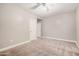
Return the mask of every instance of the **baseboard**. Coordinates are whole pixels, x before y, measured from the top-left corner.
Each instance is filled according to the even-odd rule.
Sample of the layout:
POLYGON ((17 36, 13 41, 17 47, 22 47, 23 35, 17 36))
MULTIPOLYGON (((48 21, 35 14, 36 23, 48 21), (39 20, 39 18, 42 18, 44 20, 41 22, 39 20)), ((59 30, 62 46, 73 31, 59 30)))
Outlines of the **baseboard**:
MULTIPOLYGON (((34 40, 29 40, 29 41, 22 42, 17 44, 13 45, 3 48, 0 49, 0 52, 5 51, 12 48, 22 45, 26 43, 28 43, 34 40)), ((35 40, 37 39, 33 39, 35 40)))
POLYGON ((66 39, 58 38, 46 36, 44 36, 41 38, 52 39, 59 40, 68 42, 72 42, 75 43, 76 41, 66 39))
MULTIPOLYGON (((28 43, 34 40, 32 40, 27 41, 23 42, 13 45, 0 49, 0 52, 5 51, 12 48, 22 45, 26 43, 28 43)), ((49 37, 45 36, 44 38, 44 36, 41 38, 51 39, 62 40, 60 41, 72 42, 76 44, 79 49, 79 44, 75 41, 68 40, 64 39, 66 40, 59 38, 49 37)), ((33 39, 35 40, 37 39, 33 39)))

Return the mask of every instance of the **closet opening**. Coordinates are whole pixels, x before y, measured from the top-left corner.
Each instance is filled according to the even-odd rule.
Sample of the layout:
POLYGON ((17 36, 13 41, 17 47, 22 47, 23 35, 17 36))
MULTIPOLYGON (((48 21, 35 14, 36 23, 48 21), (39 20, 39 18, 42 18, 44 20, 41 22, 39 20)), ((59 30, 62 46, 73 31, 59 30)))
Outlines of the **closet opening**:
POLYGON ((42 38, 42 19, 37 18, 37 38, 42 38))

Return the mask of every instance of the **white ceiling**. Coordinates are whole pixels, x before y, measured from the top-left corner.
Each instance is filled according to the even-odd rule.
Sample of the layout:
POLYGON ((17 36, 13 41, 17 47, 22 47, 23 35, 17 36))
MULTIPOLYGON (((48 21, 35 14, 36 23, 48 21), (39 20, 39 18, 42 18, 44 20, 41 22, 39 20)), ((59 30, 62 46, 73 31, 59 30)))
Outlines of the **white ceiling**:
POLYGON ((46 5, 48 8, 48 9, 45 7, 41 5, 37 8, 36 9, 32 9, 32 7, 36 5, 35 3, 24 3, 20 4, 17 4, 23 8, 27 9, 28 10, 33 13, 39 17, 47 17, 53 15, 60 14, 58 13, 70 12, 75 11, 77 7, 78 3, 50 3, 46 5))

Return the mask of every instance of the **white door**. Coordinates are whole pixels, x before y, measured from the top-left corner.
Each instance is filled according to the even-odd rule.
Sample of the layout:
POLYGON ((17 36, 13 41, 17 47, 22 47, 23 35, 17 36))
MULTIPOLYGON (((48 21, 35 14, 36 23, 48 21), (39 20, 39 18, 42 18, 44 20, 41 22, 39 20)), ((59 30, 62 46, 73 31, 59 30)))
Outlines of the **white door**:
POLYGON ((37 28, 36 29, 37 25, 37 19, 36 18, 34 19, 30 19, 30 23, 28 24, 30 24, 29 28, 30 32, 29 30, 30 34, 30 40, 33 40, 37 38, 37 36, 36 32, 37 28))

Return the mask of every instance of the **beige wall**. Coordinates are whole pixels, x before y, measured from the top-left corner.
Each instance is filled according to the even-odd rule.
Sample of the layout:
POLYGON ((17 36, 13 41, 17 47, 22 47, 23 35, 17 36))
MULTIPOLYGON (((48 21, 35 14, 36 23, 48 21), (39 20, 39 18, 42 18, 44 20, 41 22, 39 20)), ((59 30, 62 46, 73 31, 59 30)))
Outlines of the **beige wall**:
POLYGON ((79 6, 78 6, 76 14, 77 18, 75 19, 77 19, 76 23, 77 27, 77 43, 79 48, 79 6))
POLYGON ((27 12, 20 8, 20 7, 12 5, 13 4, 0 4, 0 48, 3 48, 9 46, 14 45, 18 43, 24 42, 29 40, 29 25, 28 25, 30 18, 32 20, 33 19, 34 21, 35 17, 35 16, 30 14, 30 13, 27 12))
POLYGON ((76 31, 75 26, 76 28, 75 19, 75 12, 71 12, 69 13, 65 13, 53 16, 43 20, 43 36, 45 37, 49 37, 61 39, 66 40, 76 40, 76 31))

